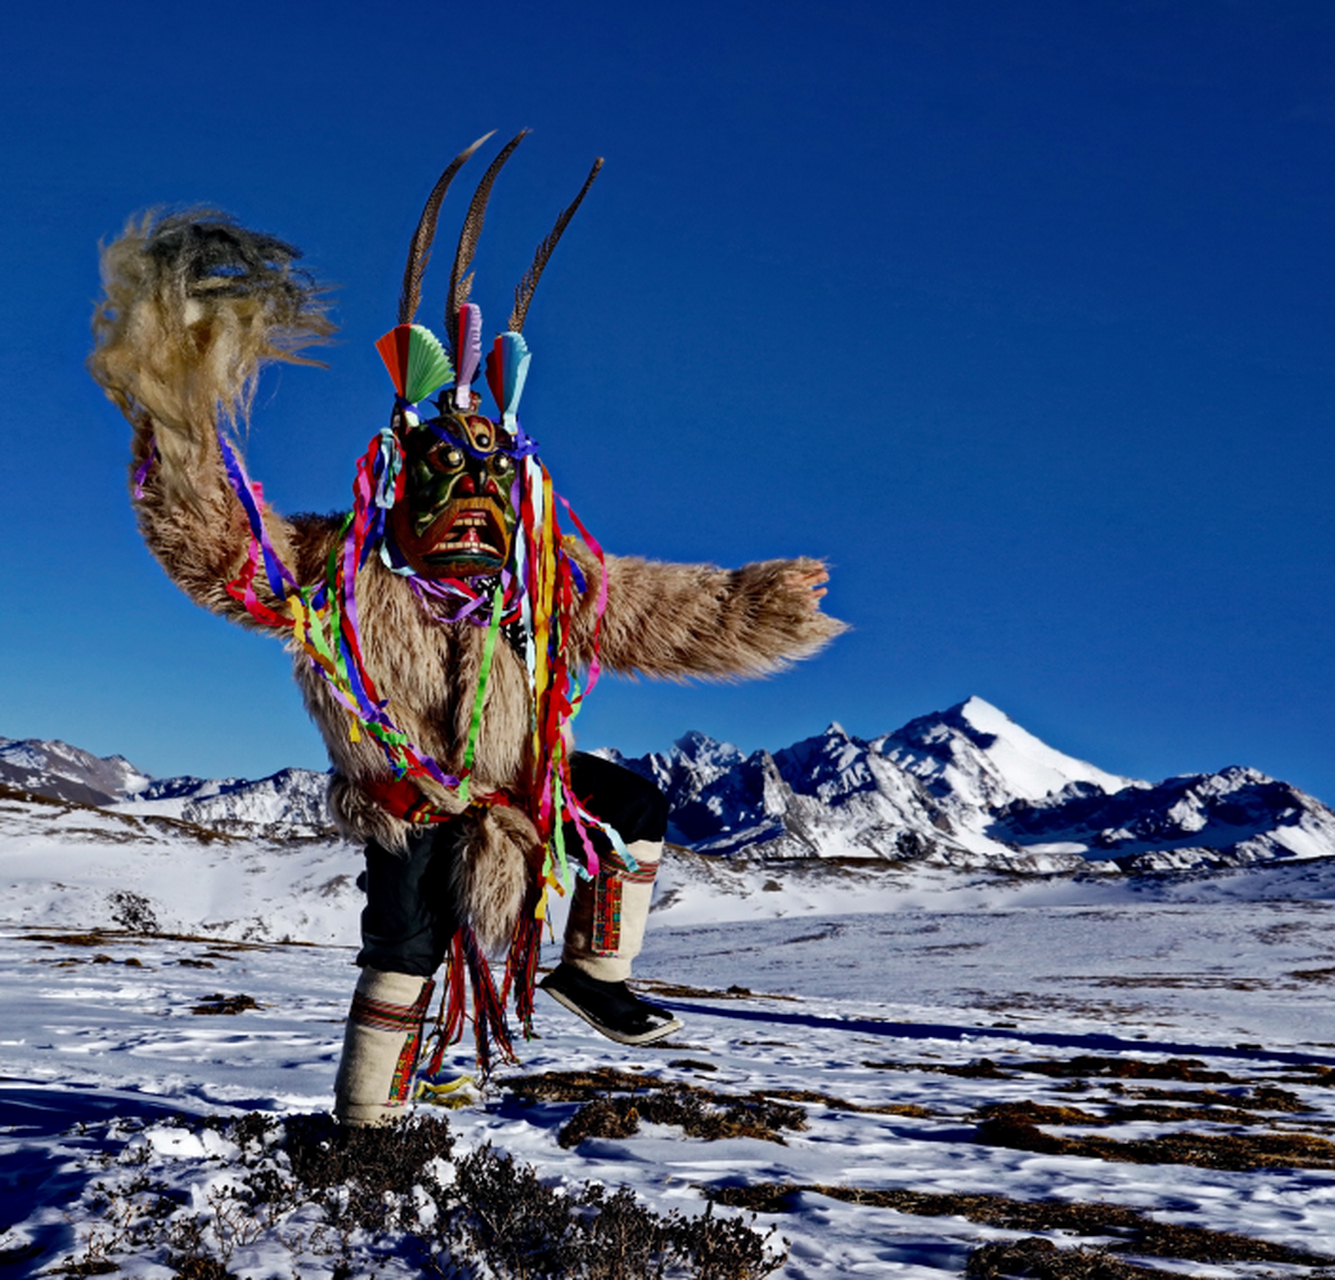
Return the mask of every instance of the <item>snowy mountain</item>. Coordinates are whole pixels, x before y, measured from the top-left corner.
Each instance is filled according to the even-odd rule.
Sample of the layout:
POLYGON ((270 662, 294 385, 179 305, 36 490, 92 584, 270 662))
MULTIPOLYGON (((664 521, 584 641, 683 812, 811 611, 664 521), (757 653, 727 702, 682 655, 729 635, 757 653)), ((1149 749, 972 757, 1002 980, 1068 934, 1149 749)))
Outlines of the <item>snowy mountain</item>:
POLYGON ((1019 873, 1149 871, 1230 866, 1274 859, 1335 855, 1335 813, 1315 799, 1254 770, 1232 767, 1211 775, 1189 775, 1157 784, 1117 776, 1049 747, 976 696, 941 713, 921 717, 888 735, 864 742, 833 723, 824 733, 773 753, 760 750, 749 755, 695 732, 682 737, 668 753, 629 759, 603 752, 661 785, 672 806, 669 838, 698 853, 766 859, 921 860, 958 867, 990 867, 1019 873))
POLYGON ((333 833, 326 806, 327 774, 288 768, 264 779, 202 779, 186 776, 155 780, 121 756, 99 757, 60 741, 0 739, 0 783, 40 796, 104 808, 121 813, 170 818, 224 832, 277 839, 322 837, 333 833))
POLYGON ((964 809, 991 809, 1018 799, 1039 801, 1075 783, 1086 783, 1108 794, 1145 783, 1111 774, 1049 747, 981 698, 973 697, 947 711, 918 718, 891 734, 873 741, 872 749, 922 781, 929 791, 949 806, 964 809))
POLYGON ((1112 794, 1076 786, 1035 802, 1013 802, 998 812, 991 829, 1028 848, 1054 851, 1067 847, 1086 856, 1111 858, 1124 871, 1156 871, 1192 868, 1206 864, 1233 865, 1277 859, 1330 856, 1335 850, 1335 813, 1308 795, 1251 768, 1231 767, 1215 774, 1175 777, 1150 788, 1144 782, 1112 794))
MULTIPOLYGON (((921 865, 1026 874, 1146 872, 1224 867, 1283 859, 1335 856, 1335 813, 1310 796, 1249 768, 1231 767, 1215 774, 1182 776, 1155 784, 1112 774, 1046 745, 976 696, 867 741, 832 723, 822 734, 776 751, 744 752, 699 733, 687 733, 667 752, 627 760, 611 749, 598 752, 654 780, 670 799, 670 841, 697 855, 753 864, 921 865)), ((336 841, 325 809, 326 774, 289 768, 262 780, 150 779, 121 757, 98 758, 62 743, 0 741, 0 782, 50 798, 94 806, 119 818, 160 819, 186 829, 253 838, 272 845, 288 841, 336 841)))
POLYGON ((148 783, 150 779, 119 755, 102 758, 60 741, 0 739, 0 782, 51 797, 91 804, 103 804, 116 800, 148 783))
POLYGON ((164 816, 234 834, 262 834, 271 838, 308 838, 332 833, 326 802, 328 775, 308 770, 286 768, 269 777, 254 781, 242 779, 204 780, 191 777, 152 780, 109 807, 123 813, 164 816))

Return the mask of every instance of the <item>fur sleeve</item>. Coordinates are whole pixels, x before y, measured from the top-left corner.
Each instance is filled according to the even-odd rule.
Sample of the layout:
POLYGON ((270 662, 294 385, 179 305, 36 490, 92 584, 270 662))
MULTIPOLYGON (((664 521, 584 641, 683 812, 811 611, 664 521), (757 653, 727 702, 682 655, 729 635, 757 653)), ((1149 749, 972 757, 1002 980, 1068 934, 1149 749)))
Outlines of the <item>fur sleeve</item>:
MULTIPOLYGON (((669 564, 628 557, 607 556, 608 598, 601 631, 600 662, 612 671, 670 678, 699 677, 721 679, 769 674, 814 653, 847 627, 814 608, 811 590, 792 579, 823 568, 821 562, 807 558, 758 562, 730 571, 710 565, 669 564)), ((580 556, 589 584, 573 635, 582 661, 589 657, 597 565, 580 556)))
MULTIPOLYGON (((273 360, 299 361, 298 349, 333 332, 311 279, 292 265, 299 251, 274 238, 245 230, 210 210, 162 217, 150 214, 136 220, 102 254, 104 296, 95 313, 90 373, 132 424, 132 494, 144 540, 172 579, 197 603, 241 622, 249 617, 224 588, 244 563, 251 539, 245 514, 227 482, 217 432, 246 420, 259 370, 273 360)), ((308 523, 299 529, 264 509, 268 535, 281 559, 295 567, 319 558, 320 529, 308 523)))

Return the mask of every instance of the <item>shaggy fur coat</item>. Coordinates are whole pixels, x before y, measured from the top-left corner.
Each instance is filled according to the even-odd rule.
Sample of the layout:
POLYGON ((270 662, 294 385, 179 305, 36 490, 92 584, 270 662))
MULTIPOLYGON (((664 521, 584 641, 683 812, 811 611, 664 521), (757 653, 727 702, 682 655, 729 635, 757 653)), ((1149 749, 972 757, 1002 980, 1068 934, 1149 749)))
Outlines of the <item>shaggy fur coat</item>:
MULTIPOLYGON (((260 366, 271 360, 298 360, 297 351, 333 332, 310 281, 292 266, 296 250, 207 214, 137 222, 103 252, 104 298, 94 318, 92 374, 133 425, 133 500, 146 544, 176 584, 203 607, 248 627, 256 623, 226 589, 246 561, 251 537, 246 517, 226 478, 217 432, 246 416, 260 366), (218 271, 216 244, 202 260, 189 229, 205 218, 234 229, 236 242, 225 272, 218 271)), ((844 627, 813 608, 812 592, 795 577, 821 568, 810 559, 767 561, 732 570, 609 555, 599 660, 607 670, 669 678, 765 675, 817 650, 844 627)), ((405 582, 372 556, 359 576, 356 587, 364 662, 399 728, 448 772, 460 771, 479 673, 485 631, 476 625, 437 622, 405 582)), ((506 942, 543 852, 522 807, 530 769, 528 683, 522 663, 506 644, 496 650, 473 768, 474 787, 511 793, 518 805, 465 810, 452 793, 433 788, 429 799, 462 812, 469 829, 465 855, 457 861, 459 899, 484 947, 506 942)), ((329 800, 336 824, 351 838, 401 850, 411 829, 372 800, 361 784, 391 774, 379 748, 367 737, 351 742, 348 718, 299 647, 289 643, 297 683, 335 766, 329 800)), ((303 584, 320 580, 341 519, 338 515, 285 518, 266 507, 263 516, 274 549, 303 584)), ((589 582, 573 622, 568 657, 575 668, 589 664, 599 570, 582 548, 572 547, 589 582)), ((258 575, 255 589, 266 604, 265 589, 258 575)))

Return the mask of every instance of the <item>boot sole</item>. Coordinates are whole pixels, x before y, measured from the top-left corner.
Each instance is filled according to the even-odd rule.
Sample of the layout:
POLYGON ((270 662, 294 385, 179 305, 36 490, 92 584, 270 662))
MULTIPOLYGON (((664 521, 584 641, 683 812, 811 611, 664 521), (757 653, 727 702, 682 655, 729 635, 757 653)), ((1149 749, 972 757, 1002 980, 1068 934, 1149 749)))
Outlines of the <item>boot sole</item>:
POLYGON ((602 1024, 571 999, 556 989, 544 986, 542 988, 546 993, 583 1020, 601 1035, 618 1043, 637 1046, 650 1044, 665 1038, 681 1028, 683 1024, 675 1018, 663 1025, 638 1035, 630 1035, 617 1031, 602 1024))

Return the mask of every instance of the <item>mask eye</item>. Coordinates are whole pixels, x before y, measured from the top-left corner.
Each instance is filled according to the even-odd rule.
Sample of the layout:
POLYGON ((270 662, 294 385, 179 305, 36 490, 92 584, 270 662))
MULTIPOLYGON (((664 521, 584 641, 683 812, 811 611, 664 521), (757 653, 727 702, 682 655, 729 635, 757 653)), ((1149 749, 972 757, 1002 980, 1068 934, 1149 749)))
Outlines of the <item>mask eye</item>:
POLYGON ((444 472, 454 472, 462 469, 465 463, 465 454, 456 447, 443 443, 432 450, 428 457, 434 469, 444 472))
POLYGON ((488 463, 494 476, 506 476, 512 473, 514 468, 513 460, 508 455, 501 453, 495 453, 490 458, 488 463))

